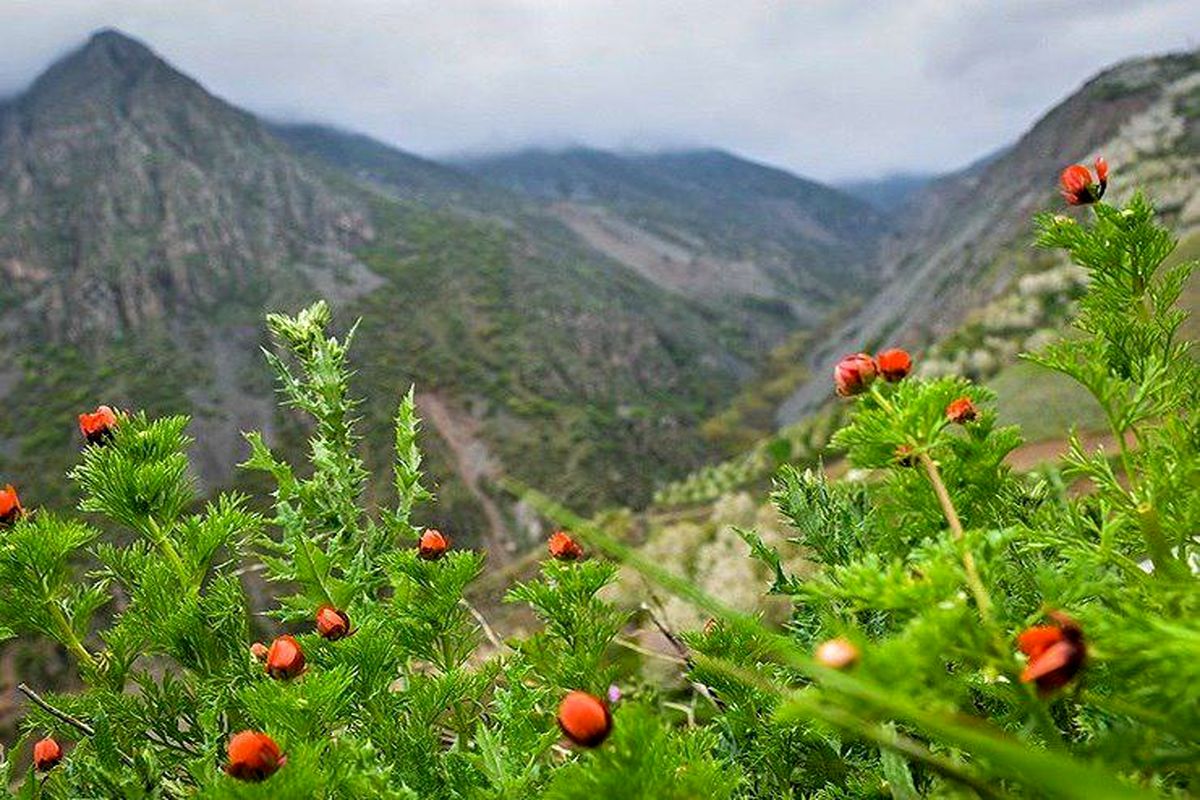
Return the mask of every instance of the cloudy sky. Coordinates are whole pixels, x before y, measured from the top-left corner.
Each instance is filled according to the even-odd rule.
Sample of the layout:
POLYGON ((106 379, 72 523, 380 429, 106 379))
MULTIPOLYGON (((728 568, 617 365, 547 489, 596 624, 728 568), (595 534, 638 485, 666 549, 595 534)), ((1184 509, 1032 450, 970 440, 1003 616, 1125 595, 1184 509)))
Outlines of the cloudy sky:
POLYGON ((272 117, 332 122, 429 156, 570 143, 641 149, 716 145, 823 180, 956 168, 1014 139, 1044 111, 1104 66, 1125 57, 1200 47, 1200 1, 1177 0, 517 0, 0 0, 0 94, 18 93, 43 67, 100 27, 116 27, 135 36, 226 99, 272 117))

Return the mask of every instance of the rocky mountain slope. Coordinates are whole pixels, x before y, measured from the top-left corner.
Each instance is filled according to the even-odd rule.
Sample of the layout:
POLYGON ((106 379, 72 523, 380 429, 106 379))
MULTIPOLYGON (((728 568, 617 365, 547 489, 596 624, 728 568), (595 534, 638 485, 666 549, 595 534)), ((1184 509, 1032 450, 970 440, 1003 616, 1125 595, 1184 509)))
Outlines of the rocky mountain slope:
MULTIPOLYGON (((319 295, 331 300, 343 325, 361 316, 356 353, 368 462, 386 470, 389 420, 400 392, 415 381, 429 425, 430 462, 443 502, 436 520, 466 541, 499 536, 515 547, 520 511, 495 486, 499 475, 515 477, 587 509, 616 500, 641 503, 659 481, 684 472, 709 456, 695 429, 761 363, 767 350, 813 313, 798 310, 843 288, 823 285, 827 261, 808 263, 785 252, 812 232, 814 252, 849 263, 854 226, 878 221, 875 213, 834 193, 831 207, 801 219, 798 198, 763 200, 792 228, 771 240, 753 263, 749 237, 656 230, 653 247, 672 247, 671 281, 642 262, 644 242, 631 258, 549 205, 359 136, 317 127, 271 126, 209 94, 136 41, 110 30, 97 35, 0 108, 0 397, 8 411, 0 421, 0 476, 18 484, 31 505, 69 501, 61 475, 78 447, 72 432, 74 414, 101 401, 163 413, 192 412, 200 479, 209 486, 242 479, 230 469, 244 454, 239 430, 264 428, 277 446, 299 452, 302 428, 293 415, 276 413, 259 353, 264 310, 295 309, 319 295), (709 263, 738 263, 758 281, 721 305, 729 278, 709 263)), ((656 207, 662 218, 692 220, 705 179, 715 192, 730 159, 706 156, 686 167, 695 186, 678 210, 665 197, 656 207)))
POLYGON ((829 396, 828 371, 841 355, 887 342, 915 346, 939 341, 954 332, 972 311, 1013 290, 1019 276, 1054 266, 1053 258, 1032 248, 1032 215, 1039 210, 1064 208, 1056 192, 1056 174, 1072 159, 1087 162, 1102 152, 1113 167, 1113 195, 1119 200, 1136 186, 1148 191, 1169 223, 1184 237, 1200 225, 1200 52, 1129 61, 1100 74, 1050 111, 1012 146, 966 169, 935 181, 908 200, 900 235, 884 242, 877 269, 889 285, 847 318, 808 357, 811 378, 783 404, 776 418, 780 425, 796 421, 825 402, 829 396))
POLYGON ((581 148, 557 151, 535 150, 462 161, 460 165, 485 181, 537 200, 593 247, 626 264, 660 286, 725 310, 733 303, 762 308, 777 307, 787 313, 793 326, 809 326, 821 320, 852 286, 872 279, 871 264, 876 243, 889 228, 882 214, 868 204, 826 186, 715 149, 656 154, 624 154, 581 148))

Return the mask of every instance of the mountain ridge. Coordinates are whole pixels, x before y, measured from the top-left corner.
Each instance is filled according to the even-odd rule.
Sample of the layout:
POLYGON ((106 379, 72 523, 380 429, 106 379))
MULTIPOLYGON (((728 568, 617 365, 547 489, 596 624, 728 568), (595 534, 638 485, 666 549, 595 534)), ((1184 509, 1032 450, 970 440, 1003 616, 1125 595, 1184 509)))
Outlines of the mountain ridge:
POLYGON ((709 452, 693 431, 796 323, 787 302, 756 298, 722 304, 656 282, 582 238, 550 210, 448 168, 358 136, 324 128, 280 128, 218 99, 135 40, 106 31, 58 62, 7 106, 0 124, 0 265, 3 271, 0 394, 11 411, 0 422, 0 470, 17 478, 32 503, 66 502, 60 482, 41 478, 60 473, 76 456, 70 419, 99 402, 163 413, 191 412, 199 476, 207 488, 242 478, 228 471, 245 454, 238 430, 261 429, 285 452, 300 447, 302 421, 277 411, 258 355, 264 310, 293 310, 317 295, 328 296, 345 325, 360 316, 355 389, 368 395, 363 411, 365 456, 374 472, 388 469, 388 430, 398 392, 415 382, 448 429, 428 431, 429 464, 443 501, 431 521, 474 541, 500 517, 515 548, 530 531, 528 517, 496 485, 503 473, 589 508, 647 500, 655 483, 703 462, 709 452))

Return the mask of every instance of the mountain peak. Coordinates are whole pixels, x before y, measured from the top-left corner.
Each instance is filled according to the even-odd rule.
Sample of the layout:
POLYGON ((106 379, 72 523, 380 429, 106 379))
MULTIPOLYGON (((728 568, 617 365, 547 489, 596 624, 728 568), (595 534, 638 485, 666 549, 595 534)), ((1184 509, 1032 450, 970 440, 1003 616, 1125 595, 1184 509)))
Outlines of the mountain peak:
POLYGON ((116 29, 103 29, 94 33, 85 44, 64 56, 37 79, 26 94, 32 96, 54 96, 60 92, 77 96, 80 91, 94 93, 106 85, 112 89, 125 87, 150 74, 157 73, 178 74, 146 45, 116 29))

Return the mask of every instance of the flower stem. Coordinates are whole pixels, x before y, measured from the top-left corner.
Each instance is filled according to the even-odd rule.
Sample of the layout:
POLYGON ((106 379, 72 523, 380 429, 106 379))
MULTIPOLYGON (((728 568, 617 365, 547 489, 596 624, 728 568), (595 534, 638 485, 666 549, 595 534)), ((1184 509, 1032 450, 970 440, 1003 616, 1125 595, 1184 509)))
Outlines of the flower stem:
POLYGON ((85 648, 66 617, 61 607, 53 600, 49 600, 46 604, 49 611, 60 641, 75 658, 81 668, 94 672, 97 668, 97 663, 91 653, 85 648))
POLYGON ((973 595, 981 617, 986 621, 991 622, 991 601, 980 577, 973 554, 965 540, 965 533, 960 519, 937 467, 927 452, 920 451, 918 457, 930 480, 944 515, 948 521, 952 537, 961 547, 961 555, 968 586, 973 595))

